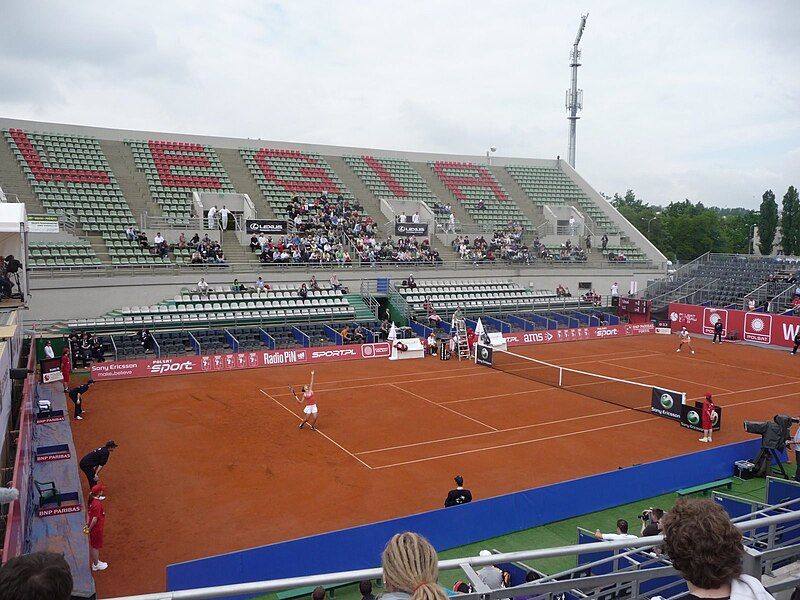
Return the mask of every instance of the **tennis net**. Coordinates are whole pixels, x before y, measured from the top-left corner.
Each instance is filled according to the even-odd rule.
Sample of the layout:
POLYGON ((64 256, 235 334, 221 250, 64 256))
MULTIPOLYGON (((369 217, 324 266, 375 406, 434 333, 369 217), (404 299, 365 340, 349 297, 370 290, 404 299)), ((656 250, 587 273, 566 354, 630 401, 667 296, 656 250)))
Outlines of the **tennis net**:
POLYGON ((685 393, 651 385, 588 372, 552 364, 540 360, 510 352, 494 349, 491 359, 492 368, 503 372, 558 388, 625 408, 651 414, 651 402, 654 397, 659 398, 666 393, 680 403, 685 402, 685 393))

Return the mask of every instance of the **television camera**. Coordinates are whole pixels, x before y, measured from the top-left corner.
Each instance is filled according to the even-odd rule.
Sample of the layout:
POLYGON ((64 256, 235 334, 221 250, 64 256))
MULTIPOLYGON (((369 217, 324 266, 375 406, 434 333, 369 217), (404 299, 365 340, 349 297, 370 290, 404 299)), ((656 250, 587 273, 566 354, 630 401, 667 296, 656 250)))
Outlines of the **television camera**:
POLYGON ((787 441, 791 439, 790 429, 792 424, 800 423, 800 419, 784 415, 775 415, 772 421, 761 422, 749 421, 744 421, 744 430, 749 433, 762 436, 761 448, 757 457, 753 460, 756 476, 765 477, 769 468, 771 458, 775 461, 784 478, 789 479, 778 454, 785 449, 787 441))

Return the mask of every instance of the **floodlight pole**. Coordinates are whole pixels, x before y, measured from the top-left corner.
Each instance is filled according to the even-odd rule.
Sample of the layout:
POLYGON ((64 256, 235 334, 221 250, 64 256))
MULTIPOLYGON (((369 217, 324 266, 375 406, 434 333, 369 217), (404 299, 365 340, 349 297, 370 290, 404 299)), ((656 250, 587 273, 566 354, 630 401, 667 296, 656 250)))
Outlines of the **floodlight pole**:
POLYGON ((577 114, 579 110, 582 110, 583 98, 583 90, 579 90, 577 86, 577 78, 580 55, 579 45, 586 23, 588 17, 588 13, 582 16, 579 28, 570 56, 570 65, 572 70, 571 87, 567 92, 566 103, 566 108, 568 112, 568 120, 570 121, 569 134, 569 142, 568 161, 571 167, 575 168, 576 138, 576 123, 579 118, 577 114))

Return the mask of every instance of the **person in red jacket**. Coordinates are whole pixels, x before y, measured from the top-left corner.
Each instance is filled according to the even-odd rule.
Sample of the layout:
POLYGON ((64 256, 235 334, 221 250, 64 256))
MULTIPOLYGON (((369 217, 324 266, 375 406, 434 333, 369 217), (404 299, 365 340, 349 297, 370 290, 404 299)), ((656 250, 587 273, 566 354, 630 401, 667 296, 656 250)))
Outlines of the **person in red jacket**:
POLYGON ((103 545, 105 514, 102 502, 105 498, 105 486, 101 484, 96 484, 92 488, 88 497, 87 523, 84 531, 88 534, 89 538, 91 565, 92 571, 99 571, 107 568, 108 564, 100 560, 99 556, 99 552, 103 545))
POLYGON ((68 345, 63 348, 61 360, 60 369, 62 374, 64 387, 64 392, 69 392, 69 386, 71 369, 71 365, 70 350, 68 345))
POLYGON ((478 339, 478 336, 472 328, 467 328, 467 340, 470 353, 472 355, 474 352, 475 345, 478 339))
POLYGON ((716 407, 713 402, 711 393, 707 392, 702 406, 701 415, 701 423, 704 435, 699 441, 708 443, 712 442, 712 433, 714 417, 716 413, 716 407))

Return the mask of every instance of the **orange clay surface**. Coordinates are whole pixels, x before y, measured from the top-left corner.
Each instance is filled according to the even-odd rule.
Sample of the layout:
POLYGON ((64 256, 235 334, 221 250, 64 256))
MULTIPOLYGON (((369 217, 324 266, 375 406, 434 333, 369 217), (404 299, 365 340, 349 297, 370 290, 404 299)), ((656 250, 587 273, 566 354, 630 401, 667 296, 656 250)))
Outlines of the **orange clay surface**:
MULTIPOLYGON (((100 555, 111 567, 95 575, 99 598, 164 590, 167 564, 440 508, 455 474, 463 475, 476 500, 708 448, 698 441, 698 433, 681 428, 676 423, 465 362, 427 359, 406 361, 370 360, 317 364, 315 389, 319 410, 318 432, 297 429, 302 409, 286 388, 309 381, 309 365, 97 383, 86 396, 84 421, 72 423, 79 456, 113 438, 119 445, 100 478, 107 486, 105 547, 100 555)), ((648 336, 518 347, 511 350, 562 365, 687 392, 690 402, 710 390, 724 410, 723 430, 714 436, 714 445, 750 439, 740 426, 743 419, 765 420, 780 412, 794 414, 800 409, 800 358, 778 351, 730 343, 712 345, 708 340, 694 339, 696 355, 677 353, 675 336, 648 336)))

